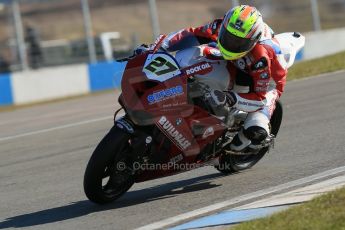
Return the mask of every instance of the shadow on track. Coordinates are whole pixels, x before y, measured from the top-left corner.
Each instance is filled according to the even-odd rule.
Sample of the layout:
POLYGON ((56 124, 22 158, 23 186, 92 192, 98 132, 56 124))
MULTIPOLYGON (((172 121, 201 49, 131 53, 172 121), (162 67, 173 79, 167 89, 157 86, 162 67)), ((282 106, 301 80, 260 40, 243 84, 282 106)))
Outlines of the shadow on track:
POLYGON ((180 194, 203 190, 215 188, 222 185, 213 184, 210 180, 225 176, 220 173, 215 173, 213 174, 207 175, 180 181, 172 182, 148 188, 127 192, 123 197, 111 204, 102 206, 96 205, 87 200, 76 202, 63 206, 44 210, 12 217, 0 222, 0 229, 9 228, 20 228, 52 223, 75 218, 87 215, 91 213, 100 212, 106 210, 116 209, 153 201, 163 199, 170 198, 180 194))

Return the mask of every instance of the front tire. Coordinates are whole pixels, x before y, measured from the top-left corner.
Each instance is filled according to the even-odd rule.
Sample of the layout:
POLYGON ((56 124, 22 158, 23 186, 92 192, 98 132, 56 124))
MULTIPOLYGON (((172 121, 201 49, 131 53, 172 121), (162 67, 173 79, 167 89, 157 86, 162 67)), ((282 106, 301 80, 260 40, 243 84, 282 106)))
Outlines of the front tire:
MULTIPOLYGON (((219 159, 219 165, 215 167, 219 171, 225 174, 228 174, 237 172, 248 169, 254 166, 268 151, 270 147, 265 147, 255 154, 245 155, 222 154, 219 159)), ((281 102, 277 100, 276 107, 274 111, 270 120, 271 129, 271 133, 275 136, 278 134, 282 120, 283 114, 283 108, 281 102)))
POLYGON ((84 176, 84 191, 89 200, 98 204, 104 204, 112 202, 117 199, 130 189, 134 182, 133 176, 127 172, 126 173, 125 167, 121 167, 122 170, 119 170, 119 163, 124 166, 126 157, 130 148, 129 143, 130 135, 114 126, 98 145, 94 151, 88 163, 84 176))

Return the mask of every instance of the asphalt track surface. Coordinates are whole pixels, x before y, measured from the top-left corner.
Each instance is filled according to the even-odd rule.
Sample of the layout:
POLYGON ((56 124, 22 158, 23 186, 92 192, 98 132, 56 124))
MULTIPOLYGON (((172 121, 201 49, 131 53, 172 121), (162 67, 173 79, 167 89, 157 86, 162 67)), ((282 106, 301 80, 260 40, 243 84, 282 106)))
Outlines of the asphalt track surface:
POLYGON ((88 201, 83 192, 82 184, 84 171, 88 160, 96 145, 106 133, 112 125, 112 116, 116 106, 117 94, 108 93, 48 104, 34 106, 0 113, 0 229, 11 228, 56 229, 132 229, 239 196, 308 176, 345 165, 345 72, 338 72, 320 77, 288 82, 285 92, 282 98, 284 105, 284 119, 275 147, 263 160, 250 170, 230 176, 224 176, 211 167, 206 167, 169 177, 137 184, 125 195, 113 204, 100 207, 88 201))

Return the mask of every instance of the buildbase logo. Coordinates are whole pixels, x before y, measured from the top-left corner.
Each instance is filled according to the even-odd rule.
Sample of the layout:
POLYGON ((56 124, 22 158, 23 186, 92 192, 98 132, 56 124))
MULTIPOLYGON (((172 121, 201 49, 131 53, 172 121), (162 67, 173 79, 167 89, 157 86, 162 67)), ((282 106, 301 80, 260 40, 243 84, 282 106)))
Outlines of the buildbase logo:
POLYGON ((202 62, 187 68, 185 70, 186 75, 191 76, 189 75, 205 74, 210 72, 211 70, 212 72, 212 67, 210 63, 206 62, 202 62))
POLYGON ((178 131, 176 129, 168 119, 164 116, 162 116, 158 122, 158 125, 167 133, 174 143, 176 143, 178 147, 179 147, 183 150, 186 150, 190 145, 191 147, 191 142, 188 140, 178 131))

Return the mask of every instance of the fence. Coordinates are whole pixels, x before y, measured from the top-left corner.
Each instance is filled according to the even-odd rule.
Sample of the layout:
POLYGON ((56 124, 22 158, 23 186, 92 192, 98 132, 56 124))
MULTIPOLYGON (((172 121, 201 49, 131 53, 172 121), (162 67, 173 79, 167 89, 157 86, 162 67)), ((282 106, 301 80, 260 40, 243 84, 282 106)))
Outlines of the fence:
MULTIPOLYGON (((23 104, 83 94, 102 90, 119 88, 123 71, 126 63, 108 62, 100 62, 93 64, 85 64, 57 67, 44 68, 32 71, 26 71, 9 74, 0 74, 0 106, 16 104, 23 104)), ((305 33, 306 37, 307 43, 303 51, 298 56, 299 59, 309 59, 338 51, 339 47, 345 49, 345 29, 335 29, 322 32, 317 32, 305 33), (336 42, 337 46, 326 46, 322 44, 335 44, 336 42), (325 46, 327 49, 320 49, 325 46)))
MULTIPOLYGON (((288 1, 280 0, 233 1, 227 0, 190 0, 186 1, 182 0, 91 0, 87 1, 83 0, 0 0, 0 39, 1 55, 10 62, 13 70, 19 69, 21 63, 25 63, 25 47, 22 43, 26 40, 27 45, 26 52, 30 49, 25 31, 21 35, 20 24, 25 28, 31 27, 38 31, 37 39, 41 41, 42 57, 41 66, 46 66, 76 63, 89 62, 88 50, 92 50, 93 37, 96 44, 95 53, 98 60, 104 59, 103 51, 99 42, 100 33, 116 31, 120 33, 122 38, 118 56, 123 56, 129 53, 132 47, 139 43, 150 43, 152 39, 152 33, 168 33, 185 27, 201 25, 217 17, 222 17, 227 9, 231 8, 234 3, 250 4, 255 6, 262 12, 264 19, 276 32, 291 31, 305 32, 320 28, 325 29, 343 27, 345 20, 345 0, 292 0, 288 1), (66 41, 66 45, 44 46, 48 43, 52 44, 51 40, 66 41), (85 39, 85 30, 90 37, 85 39), (151 23, 158 21, 154 18, 158 18, 159 23, 151 23), (16 8, 21 10, 16 13, 16 8), (17 6, 11 3, 19 3, 17 6), (153 31, 151 25, 155 25, 153 31)), ((29 63, 33 60, 29 56, 29 63)))

